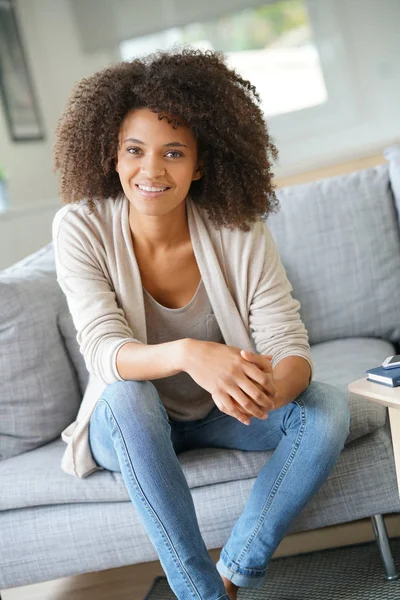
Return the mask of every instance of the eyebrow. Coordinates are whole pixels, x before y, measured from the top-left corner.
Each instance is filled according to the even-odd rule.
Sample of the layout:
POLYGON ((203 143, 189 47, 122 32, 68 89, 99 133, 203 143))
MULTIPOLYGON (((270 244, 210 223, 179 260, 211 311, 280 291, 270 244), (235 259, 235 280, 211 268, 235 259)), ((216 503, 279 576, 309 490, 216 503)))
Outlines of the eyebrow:
MULTIPOLYGON (((186 145, 180 142, 176 141, 177 142, 172 142, 162 145, 165 147, 169 147, 173 146, 180 147, 187 147, 186 145)), ((139 140, 135 138, 128 138, 124 140, 123 143, 131 141, 129 142, 132 142, 137 143, 142 145, 146 145, 144 142, 139 140)))

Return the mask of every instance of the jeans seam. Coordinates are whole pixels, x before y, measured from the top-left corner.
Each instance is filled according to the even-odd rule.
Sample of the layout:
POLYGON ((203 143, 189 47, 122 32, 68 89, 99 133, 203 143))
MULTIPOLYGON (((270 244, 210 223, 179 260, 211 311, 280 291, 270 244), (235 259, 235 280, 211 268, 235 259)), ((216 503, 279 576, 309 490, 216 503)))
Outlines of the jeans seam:
POLYGON ((129 455, 126 449, 126 443, 117 421, 109 404, 104 398, 100 398, 99 402, 102 401, 108 407, 113 421, 113 425, 119 434, 122 445, 122 449, 124 454, 125 462, 129 469, 132 481, 136 488, 139 492, 139 496, 142 503, 147 510, 148 514, 152 517, 155 524, 165 542, 171 557, 181 572, 184 578, 184 580, 186 575, 188 581, 191 583, 192 589, 189 589, 194 598, 201 600, 201 598, 192 580, 181 562, 172 542, 167 532, 160 521, 156 512, 153 508, 148 500, 137 479, 134 468, 130 460, 129 455), (196 595, 192 594, 195 589, 196 595))
MULTIPOLYGON (((237 561, 233 561, 239 566, 241 561, 244 557, 249 549, 252 543, 257 536, 261 528, 267 514, 272 505, 279 487, 284 479, 293 461, 301 442, 305 430, 306 422, 306 414, 304 402, 301 400, 297 399, 294 401, 300 408, 301 420, 301 424, 295 444, 280 473, 276 480, 263 508, 255 528, 247 540, 243 548, 238 557, 237 561)), ((253 570, 251 569, 246 569, 247 570, 253 570)))

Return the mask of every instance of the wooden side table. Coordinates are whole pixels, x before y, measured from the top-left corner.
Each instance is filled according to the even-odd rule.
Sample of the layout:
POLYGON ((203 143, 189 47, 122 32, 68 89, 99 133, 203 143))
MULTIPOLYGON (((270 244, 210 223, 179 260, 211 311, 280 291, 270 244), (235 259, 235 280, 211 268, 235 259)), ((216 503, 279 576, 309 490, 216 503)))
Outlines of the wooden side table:
MULTIPOLYGON (((352 382, 348 387, 348 391, 352 393, 363 397, 367 400, 375 402, 388 407, 390 425, 399 495, 400 497, 400 409, 400 386, 394 388, 370 381, 365 378, 352 382)), ((382 515, 373 515, 371 518, 373 528, 388 580, 395 580, 399 578, 390 548, 390 544, 384 520, 382 515)))

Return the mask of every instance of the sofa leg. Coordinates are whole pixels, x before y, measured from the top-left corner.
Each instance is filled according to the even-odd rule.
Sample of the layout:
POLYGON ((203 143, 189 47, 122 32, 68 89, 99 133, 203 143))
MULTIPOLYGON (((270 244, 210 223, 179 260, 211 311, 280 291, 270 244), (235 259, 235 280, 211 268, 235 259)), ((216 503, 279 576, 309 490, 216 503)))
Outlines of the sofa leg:
POLYGON ((399 578, 391 551, 390 544, 383 516, 379 514, 371 516, 372 525, 380 553, 383 562, 387 580, 390 581, 396 580, 399 578))

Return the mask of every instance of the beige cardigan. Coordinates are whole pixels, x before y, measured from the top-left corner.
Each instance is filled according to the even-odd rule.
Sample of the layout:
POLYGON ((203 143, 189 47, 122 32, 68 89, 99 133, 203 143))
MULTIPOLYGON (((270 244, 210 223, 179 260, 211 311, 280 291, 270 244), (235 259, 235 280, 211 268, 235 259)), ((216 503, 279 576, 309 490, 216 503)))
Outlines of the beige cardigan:
MULTIPOLYGON (((77 341, 89 372, 89 381, 76 419, 60 434, 67 445, 60 467, 67 473, 82 478, 101 468, 97 465, 91 453, 88 435, 88 425, 97 401, 108 384, 122 379, 116 369, 116 354, 122 345, 129 342, 147 343, 144 305, 141 279, 133 248, 129 219, 129 200, 122 194, 116 199, 108 199, 98 203, 97 213, 90 215, 87 202, 66 205, 59 209, 54 218, 52 229, 58 283, 65 294, 77 333, 77 341)), ((291 296, 292 287, 287 278, 273 238, 265 222, 260 220, 247 232, 225 228, 217 231, 204 211, 187 196, 186 203, 189 229, 196 259, 209 298, 226 344, 262 354, 273 354, 273 367, 284 357, 294 355, 304 357, 312 365, 307 332, 299 316, 300 303, 291 296)))

